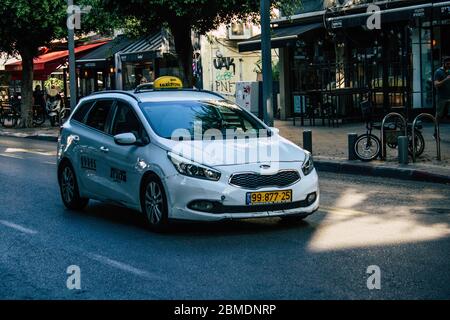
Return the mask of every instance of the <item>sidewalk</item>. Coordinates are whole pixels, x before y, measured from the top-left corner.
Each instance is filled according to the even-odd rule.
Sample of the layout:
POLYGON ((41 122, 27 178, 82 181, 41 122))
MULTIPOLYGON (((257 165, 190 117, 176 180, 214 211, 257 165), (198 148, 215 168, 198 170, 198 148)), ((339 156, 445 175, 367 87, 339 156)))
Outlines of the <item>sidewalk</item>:
POLYGON ((43 126, 35 128, 18 129, 14 128, 6 128, 0 127, 0 136, 16 137, 23 138, 27 138, 43 140, 48 141, 57 141, 59 133, 59 127, 51 127, 45 124, 43 126))
MULTIPOLYGON (((361 123, 340 125, 338 129, 326 126, 308 126, 292 125, 292 121, 275 121, 275 127, 280 128, 280 135, 303 147, 302 134, 303 130, 311 130, 313 139, 313 153, 316 165, 319 171, 325 171, 388 177, 403 179, 446 183, 450 183, 450 124, 441 125, 441 161, 436 161, 436 145, 433 136, 433 127, 426 123, 422 132, 425 139, 425 151, 413 164, 411 160, 408 165, 399 165, 397 159, 397 150, 387 148, 387 161, 376 160, 371 162, 348 161, 347 133, 354 133, 361 134, 365 132, 365 124, 361 123)), ((44 127, 25 129, 14 129, 0 128, 0 135, 51 141, 57 141, 59 128, 48 127, 44 127)), ((374 130, 374 134, 379 136, 379 132, 374 130)))
MULTIPOLYGON (((291 121, 275 121, 275 126, 279 129, 282 136, 303 147, 302 134, 303 130, 312 130, 313 153, 315 161, 319 170, 347 173, 367 174, 376 176, 393 177, 407 179, 450 183, 450 124, 444 124, 440 127, 441 133, 441 155, 442 161, 436 161, 436 144, 433 136, 434 128, 431 124, 425 123, 422 131, 425 141, 425 149, 423 154, 413 164, 411 158, 408 165, 399 165, 397 158, 397 149, 386 148, 387 156, 386 161, 377 160, 370 162, 362 162, 358 160, 352 161, 348 161, 348 133, 355 133, 360 134, 365 133, 365 123, 340 124, 338 129, 326 126, 309 126, 309 121, 306 121, 305 126, 300 126, 298 121, 294 127, 291 121)), ((372 133, 380 137, 380 130, 374 130, 372 133)))

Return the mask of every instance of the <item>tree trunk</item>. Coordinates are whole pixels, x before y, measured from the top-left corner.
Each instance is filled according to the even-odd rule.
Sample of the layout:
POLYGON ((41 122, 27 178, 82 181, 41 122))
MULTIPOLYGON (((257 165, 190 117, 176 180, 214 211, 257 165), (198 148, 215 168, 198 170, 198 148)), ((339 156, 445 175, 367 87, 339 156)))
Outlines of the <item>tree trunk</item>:
POLYGON ((191 29, 192 29, 190 25, 180 25, 178 20, 176 24, 170 27, 171 31, 174 38, 175 45, 175 49, 177 54, 178 63, 183 72, 183 82, 185 87, 192 88, 194 84, 193 81, 193 69, 192 65, 193 61, 193 49, 191 35, 191 29))
POLYGON ((22 62, 22 71, 21 94, 21 115, 22 119, 21 124, 22 127, 32 127, 32 108, 33 90, 32 86, 33 82, 33 55, 29 53, 31 50, 24 49, 19 52, 21 56, 22 62))

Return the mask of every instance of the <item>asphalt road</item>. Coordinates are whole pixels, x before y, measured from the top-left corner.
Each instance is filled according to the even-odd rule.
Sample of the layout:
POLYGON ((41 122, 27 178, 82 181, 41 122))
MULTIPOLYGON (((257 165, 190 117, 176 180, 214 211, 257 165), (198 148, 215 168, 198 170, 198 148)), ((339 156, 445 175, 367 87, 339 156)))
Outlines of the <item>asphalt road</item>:
POLYGON ((319 172, 322 195, 321 209, 304 222, 297 224, 280 223, 279 218, 239 221, 215 224, 183 224, 174 226, 169 234, 155 234, 146 229, 145 219, 133 211, 93 201, 84 212, 71 212, 64 209, 56 181, 55 144, 26 139, 0 137, 0 299, 422 299, 450 299, 450 187, 444 185, 319 172), (81 290, 69 290, 66 286, 67 268, 72 265, 80 266, 81 274, 81 290), (373 265, 380 267, 381 289, 368 290, 366 268, 373 265))

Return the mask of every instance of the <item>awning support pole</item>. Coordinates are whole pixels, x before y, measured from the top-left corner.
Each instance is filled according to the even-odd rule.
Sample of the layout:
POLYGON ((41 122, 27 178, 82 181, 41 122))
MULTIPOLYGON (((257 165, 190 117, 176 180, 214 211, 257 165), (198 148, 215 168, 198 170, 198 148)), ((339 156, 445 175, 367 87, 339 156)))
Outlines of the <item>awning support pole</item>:
POLYGON ((261 24, 261 38, 262 60, 263 84, 263 107, 264 121, 268 126, 273 127, 273 118, 272 95, 272 74, 271 51, 270 19, 270 0, 261 0, 260 6, 261 24))
MULTIPOLYGON (((74 33, 74 29, 70 27, 70 23, 67 23, 68 29, 68 40, 69 62, 69 70, 70 92, 70 107, 73 112, 76 105, 77 101, 76 102, 77 96, 76 83, 75 60, 75 54, 74 33)), ((73 0, 66 0, 69 7, 73 5, 73 0)), ((68 13, 68 22, 71 18, 71 13, 68 13)))

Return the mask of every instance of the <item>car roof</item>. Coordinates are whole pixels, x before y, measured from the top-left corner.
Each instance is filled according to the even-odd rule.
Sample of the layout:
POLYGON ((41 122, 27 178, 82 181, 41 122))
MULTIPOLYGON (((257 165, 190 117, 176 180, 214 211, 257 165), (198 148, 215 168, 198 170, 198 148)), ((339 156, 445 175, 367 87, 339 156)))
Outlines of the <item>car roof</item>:
POLYGON ((121 94, 129 96, 133 98, 139 102, 153 102, 176 101, 186 101, 209 100, 224 100, 225 98, 218 94, 214 92, 204 90, 190 89, 168 89, 162 90, 150 89, 152 90, 134 91, 130 91, 114 90, 95 92, 89 96, 96 96, 100 97, 104 95, 113 94, 121 94))

